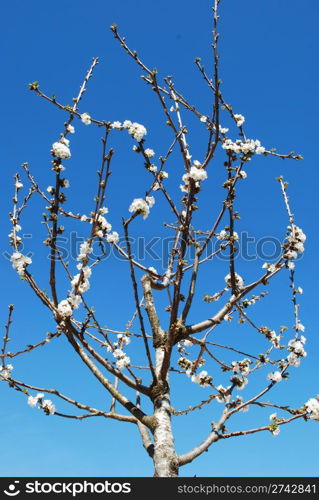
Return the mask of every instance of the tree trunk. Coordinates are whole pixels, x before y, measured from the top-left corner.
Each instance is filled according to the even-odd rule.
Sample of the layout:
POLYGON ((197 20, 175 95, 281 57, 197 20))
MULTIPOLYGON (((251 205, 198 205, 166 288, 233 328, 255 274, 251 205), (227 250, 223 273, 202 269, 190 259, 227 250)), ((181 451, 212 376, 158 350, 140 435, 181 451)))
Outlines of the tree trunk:
POLYGON ((163 363, 164 353, 164 349, 161 347, 156 349, 156 373, 159 383, 154 392, 154 415, 155 419, 154 442, 154 453, 153 458, 155 470, 154 477, 174 477, 178 476, 178 460, 174 445, 174 441, 171 423, 171 412, 169 388, 169 379, 167 373, 165 381, 161 380, 161 370, 163 363))
POLYGON ((153 458, 155 470, 154 477, 174 477, 178 476, 178 460, 174 445, 171 423, 171 417, 169 393, 163 395, 158 397, 155 404, 155 410, 154 415, 156 419, 156 427, 154 433, 154 454, 153 458))

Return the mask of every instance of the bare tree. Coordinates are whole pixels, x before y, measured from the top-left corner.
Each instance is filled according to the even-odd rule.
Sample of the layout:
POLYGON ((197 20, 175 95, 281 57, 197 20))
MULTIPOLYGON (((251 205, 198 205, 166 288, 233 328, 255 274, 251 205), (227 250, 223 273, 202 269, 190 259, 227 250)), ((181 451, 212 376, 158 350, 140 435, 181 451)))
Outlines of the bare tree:
POLYGON ((163 126, 170 126, 172 141, 153 164, 156 154, 146 143, 146 127, 133 121, 115 122, 93 118, 86 112, 80 112, 79 107, 98 60, 94 59, 71 106, 66 105, 40 91, 38 82, 30 83, 30 90, 66 114, 67 119, 60 137, 52 146, 52 163, 55 179, 54 185, 42 190, 25 162, 23 169, 29 186, 25 196, 20 197, 23 187, 20 173, 15 174, 15 191, 11 213, 12 231, 10 235, 13 252, 11 259, 13 267, 28 284, 56 322, 56 330, 34 345, 29 345, 18 352, 9 352, 8 345, 13 308, 10 304, 1 356, 1 379, 26 396, 30 406, 37 406, 49 415, 77 419, 100 417, 137 425, 144 448, 154 463, 154 475, 158 477, 178 476, 180 467, 191 462, 218 441, 265 431, 278 434, 281 426, 299 419, 319 420, 319 399, 313 398, 299 408, 279 405, 266 399, 272 388, 285 379, 291 366, 297 367, 306 355, 304 329, 299 317, 298 295, 303 290, 295 284, 295 260, 304 249, 305 234, 295 223, 287 193, 287 182, 281 177, 277 178, 287 213, 288 228, 284 236, 280 254, 275 263, 266 263, 252 282, 248 283, 236 272, 236 254, 239 244, 236 223, 239 217, 235 207, 241 184, 247 176, 244 167, 258 155, 296 161, 303 159, 300 155, 279 153, 274 149, 266 149, 260 141, 247 138, 244 129, 245 116, 234 112, 222 93, 219 72, 218 40, 219 0, 214 0, 212 7, 213 21, 212 46, 214 73, 212 79, 198 58, 194 63, 211 92, 210 112, 203 113, 177 90, 171 75, 159 82, 157 71, 149 68, 127 44, 115 25, 111 26, 115 39, 143 72, 142 79, 155 95, 163 114, 163 126), (46 346, 65 335, 73 350, 110 397, 109 412, 77 401, 57 390, 40 387, 15 379, 8 360, 46 346), (101 162, 97 175, 97 186, 94 205, 90 214, 74 213, 64 208, 66 200, 64 190, 70 185, 64 177, 64 165, 71 156, 69 137, 75 132, 74 124, 76 120, 103 130, 101 162), (85 296, 91 274, 110 265, 92 252, 94 245, 100 247, 101 257, 110 245, 126 262, 132 289, 132 317, 121 330, 103 327, 104 323, 85 296), (109 212, 104 204, 112 184, 110 177, 114 151, 110 145, 113 134, 126 132, 132 137, 135 151, 149 175, 150 180, 142 198, 134 198, 129 207, 130 216, 123 219, 123 227, 115 233, 105 216, 109 212), (165 225, 173 241, 164 273, 147 266, 132 253, 130 229, 133 224, 147 218, 154 205, 157 191, 160 204, 167 204, 173 220, 165 225), (31 258, 21 253, 20 221, 31 198, 38 195, 46 206, 42 221, 47 231, 46 245, 50 253, 49 275, 50 295, 44 291, 31 271, 31 258), (263 289, 281 272, 289 272, 294 315, 293 334, 284 326, 276 333, 271 327, 255 324, 250 313, 252 306, 268 294, 263 289), (171 422, 173 417, 189 414, 209 405, 213 406, 210 430, 205 440, 186 453, 180 455, 176 452, 171 422), (227 274, 224 282, 215 281, 216 292, 203 298, 212 308, 218 300, 220 305, 210 317, 192 322, 188 320, 191 309, 196 312, 196 284, 201 271, 213 265, 220 254, 227 255, 227 274), (244 328, 254 329, 260 344, 259 352, 251 352, 244 342, 242 349, 211 341, 211 334, 224 322, 232 321, 236 316, 244 328), (169 374, 179 377, 185 384, 197 384, 210 389, 210 395, 198 404, 191 403, 185 411, 172 408, 170 397, 175 385, 170 383, 169 374), (65 259, 58 243, 60 234, 66 231, 61 222, 71 220, 78 222, 86 236, 77 256, 77 274, 72 273, 74 264, 65 259), (221 206, 201 204, 201 189, 216 162, 220 167, 222 155, 225 174, 224 184, 225 196, 221 206), (253 428, 229 432, 225 425, 234 416, 254 405, 280 412, 271 414, 271 421, 253 428), (200 161, 194 160, 185 119, 187 112, 197 119, 197 125, 207 137, 207 145, 200 161), (182 200, 176 199, 176 189, 165 170, 173 155, 178 153, 180 158, 182 200), (245 399, 237 394, 256 371, 265 371, 264 384, 254 396, 245 399), (60 413, 51 399, 44 399, 48 393, 82 412, 60 413), (58 292, 57 281, 61 268, 68 281, 68 290, 62 298, 58 292), (144 352, 144 364, 135 363, 129 358, 130 343, 136 345, 140 358, 144 352), (164 294, 168 299, 168 319, 158 312, 157 301, 164 294), (210 214, 211 225, 208 231, 200 225, 200 211, 210 214), (218 370, 229 374, 229 385, 225 387, 218 383, 218 370), (231 119, 231 132, 223 126, 224 116, 231 119), (149 415, 144 408, 152 402, 153 412, 149 415))

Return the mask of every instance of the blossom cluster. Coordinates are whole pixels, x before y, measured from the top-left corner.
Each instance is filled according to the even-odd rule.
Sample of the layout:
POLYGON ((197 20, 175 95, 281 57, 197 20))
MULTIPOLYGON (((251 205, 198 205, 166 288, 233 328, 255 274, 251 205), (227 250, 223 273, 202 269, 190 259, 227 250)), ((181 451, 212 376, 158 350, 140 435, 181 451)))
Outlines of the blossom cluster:
POLYGON ((60 159, 69 159, 71 156, 71 152, 69 146, 69 140, 64 137, 63 137, 58 141, 53 143, 52 145, 52 149, 51 151, 52 155, 60 159))
POLYGON ((43 400, 44 396, 44 394, 43 393, 39 393, 35 396, 29 396, 28 399, 28 405, 31 407, 37 407, 38 402, 41 406, 37 408, 42 408, 45 412, 46 414, 51 415, 55 413, 56 409, 55 405, 53 404, 51 400, 47 399, 43 400))
POLYGON ((192 375, 191 379, 192 381, 193 382, 203 387, 205 387, 210 386, 212 381, 212 377, 207 374, 209 373, 205 370, 204 370, 199 373, 200 374, 192 375))
MULTIPOLYGON (((233 376, 231 379, 232 384, 235 385, 238 390, 242 390, 248 383, 248 378, 245 376, 244 375, 240 376, 236 375, 237 376, 233 376)), ((248 366, 248 370, 249 372, 249 368, 248 366)))
POLYGON ((200 182, 206 179, 207 179, 208 176, 206 171, 202 166, 199 161, 195 160, 188 173, 184 174, 182 178, 182 179, 185 184, 180 186, 180 189, 184 192, 188 192, 189 188, 190 180, 191 178, 195 183, 196 188, 200 188, 200 182))
POLYGON ((57 309, 59 315, 63 320, 71 316, 73 310, 78 308, 82 300, 79 294, 84 292, 88 290, 90 285, 88 279, 91 274, 91 268, 85 264, 87 264, 88 256, 93 250, 89 242, 85 241, 80 246, 80 252, 77 258, 79 262, 77 266, 81 272, 75 275, 71 283, 72 285, 72 291, 69 297, 59 302, 57 309))
MULTIPOLYGON (((235 283, 238 288, 242 288, 244 284, 244 280, 243 279, 239 274, 235 273, 235 283)), ((225 282, 226 282, 228 287, 231 288, 232 285, 231 280, 231 275, 230 273, 225 276, 225 282)))
POLYGON ((113 356, 117 359, 116 363, 116 367, 121 371, 122 370, 126 367, 130 365, 130 359, 125 353, 122 349, 118 348, 113 351, 113 356))
POLYGON ((306 411, 310 414, 309 418, 313 420, 315 420, 319 421, 319 402, 318 398, 311 398, 305 403, 305 407, 306 411))
POLYGON ((19 275, 23 276, 25 272, 25 268, 32 263, 32 259, 30 257, 26 256, 19 252, 14 252, 10 258, 10 260, 12 263, 12 267, 16 270, 19 275))
MULTIPOLYGON (((156 176, 156 178, 158 181, 154 183, 152 188, 155 192, 156 191, 162 188, 159 181, 165 180, 164 179, 168 178, 168 174, 167 172, 162 170, 156 176)), ((150 165, 148 168, 148 170, 154 173, 158 172, 157 171, 157 167, 154 165, 150 165)))
POLYGON ((86 125, 90 125, 91 123, 91 116, 86 112, 82 114, 81 115, 81 119, 82 123, 84 123, 86 125))
POLYGON ((276 371, 269 374, 268 373, 267 379, 273 382, 277 382, 276 383, 281 381, 283 377, 282 378, 282 374, 278 371, 276 371))
POLYGON ((240 127, 242 126, 245 121, 245 117, 241 114, 234 114, 234 117, 236 121, 237 126, 240 127))
POLYGON ((223 241, 230 241, 235 242, 239 240, 239 237, 237 232, 233 232, 233 233, 232 237, 229 232, 224 229, 223 229, 216 235, 218 240, 223 241))
MULTIPOLYGON (((111 124, 112 128, 121 130, 126 129, 127 129, 129 134, 138 142, 141 142, 146 134, 147 134, 147 130, 146 129, 143 125, 136 122, 132 122, 129 120, 125 120, 123 123, 116 121, 111 124)), ((150 154, 150 156, 155 156, 152 154, 150 154)), ((148 150, 151 151, 153 150, 148 150)))
POLYGON ((267 270, 268 273, 272 273, 276 271, 278 269, 275 264, 273 264, 265 262, 262 266, 262 268, 267 270))
POLYGON ((269 429, 271 432, 273 436, 275 436, 279 435, 280 431, 280 427, 277 422, 278 420, 277 415, 278 414, 274 413, 270 415, 269 418, 272 423, 270 424, 269 429))
POLYGON ((271 329, 266 326, 263 326, 259 328, 259 330, 272 344, 274 348, 280 348, 280 336, 276 334, 277 333, 273 330, 269 330, 271 329))
POLYGON ((246 358, 240 361, 233 361, 231 364, 232 370, 234 374, 236 374, 240 373, 244 375, 248 375, 250 372, 250 366, 252 363, 252 361, 250 359, 246 358))
MULTIPOLYGON (((22 228, 20 224, 18 224, 18 218, 13 216, 11 216, 10 221, 11 222, 13 226, 12 230, 9 234, 10 241, 10 245, 16 248, 20 246, 22 240, 20 236, 17 234, 22 228)), ((15 184, 17 191, 23 187, 23 185, 18 179, 15 184)))
POLYGON ((288 227, 288 232, 285 243, 282 247, 286 250, 284 256, 288 261, 288 269, 294 269, 295 265, 291 260, 296 259, 298 255, 304 252, 304 243, 306 239, 306 235, 304 233, 301 228, 293 224, 288 227))
MULTIPOLYGON (((94 235, 100 238, 106 237, 107 242, 112 243, 117 243, 119 240, 119 236, 117 232, 115 231, 111 232, 112 228, 112 225, 108 222, 104 216, 104 214, 108 213, 108 209, 105 207, 99 208, 99 212, 95 221, 95 230, 94 235)), ((90 223, 93 223, 93 220, 91 219, 90 223)))
POLYGON ((245 141, 237 140, 234 142, 230 139, 226 139, 223 143, 222 148, 227 151, 232 152, 236 154, 241 154, 241 153, 245 156, 249 155, 253 155, 255 153, 258 155, 265 153, 265 148, 261 144, 259 140, 247 139, 245 141))
POLYGON ((290 353, 287 358, 287 360, 291 366, 298 367, 299 367, 301 360, 302 357, 306 357, 307 353, 304 348, 304 345, 306 341, 306 339, 303 335, 299 338, 293 339, 288 342, 288 349, 290 353))
POLYGON ((117 334, 117 338, 118 340, 111 345, 108 346, 107 349, 109 352, 111 351, 113 355, 116 359, 116 365, 117 369, 121 371, 122 370, 130 365, 130 360, 129 356, 127 356, 123 349, 126 344, 127 346, 130 342, 130 338, 129 335, 125 334, 117 334))
POLYGON ((151 196, 147 196, 145 200, 142 198, 135 198, 131 204, 129 208, 129 212, 133 213, 142 214, 145 220, 148 216, 150 212, 150 208, 152 208, 155 203, 155 199, 151 196))
POLYGON ((2 380, 6 380, 9 378, 11 378, 11 374, 13 369, 13 365, 9 364, 0 368, 0 377, 2 380))
POLYGON ((218 390, 218 393, 216 397, 216 401, 220 403, 229 403, 231 398, 231 396, 229 393, 231 386, 229 386, 226 388, 221 385, 220 385, 215 388, 218 390))
MULTIPOLYGON (((208 372, 204 370, 199 373, 200 374, 195 374, 194 371, 205 363, 205 359, 201 358, 195 361, 191 361, 182 355, 178 360, 178 365, 185 371, 187 376, 190 377, 192 382, 198 384, 203 387, 210 386, 212 381, 212 377, 208 375, 208 372)), ((189 346, 193 345, 191 341, 184 341, 184 345, 189 346)), ((179 348, 180 352, 184 352, 185 350, 180 344, 179 348)))

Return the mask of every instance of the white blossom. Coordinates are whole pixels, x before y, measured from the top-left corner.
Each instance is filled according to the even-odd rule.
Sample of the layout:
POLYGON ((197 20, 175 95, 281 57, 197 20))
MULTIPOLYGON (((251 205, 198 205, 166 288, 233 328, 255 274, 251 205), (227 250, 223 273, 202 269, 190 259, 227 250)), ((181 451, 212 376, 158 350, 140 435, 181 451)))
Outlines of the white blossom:
POLYGON ((230 394, 228 394, 228 392, 231 386, 230 386, 226 388, 221 385, 220 385, 215 388, 218 390, 218 394, 216 397, 216 401, 220 403, 227 403, 229 402, 231 398, 230 394))
POLYGON ((228 236, 228 232, 226 230, 222 230, 218 235, 217 233, 217 239, 221 241, 224 240, 226 240, 228 236))
POLYGON ((304 349, 304 342, 303 342, 299 339, 293 339, 288 342, 289 349, 296 354, 302 357, 306 357, 307 354, 305 350, 304 349))
POLYGON ((38 399, 36 397, 30 396, 28 398, 28 405, 31 407, 36 407, 37 403, 38 403, 38 399))
POLYGON ((52 144, 52 154, 58 158, 65 159, 67 159, 71 157, 71 153, 69 148, 65 143, 64 145, 61 141, 57 141, 52 144))
POLYGON ((271 430, 273 436, 275 436, 279 435, 280 431, 280 427, 278 426, 277 426, 271 430))
POLYGON ((64 320, 72 315, 72 308, 68 300, 65 299, 59 302, 57 309, 59 314, 64 320))
POLYGON ((134 199, 129 208, 129 212, 140 213, 142 214, 144 219, 148 217, 150 210, 149 204, 143 199, 141 198, 138 198, 134 199))
POLYGON ((146 196, 146 198, 145 199, 150 208, 152 208, 154 206, 155 202, 155 198, 152 196, 146 196))
POLYGON ((23 275, 25 271, 25 268, 32 263, 32 259, 29 257, 25 256, 19 252, 14 252, 11 257, 10 260, 12 263, 12 267, 16 270, 19 275, 23 275))
POLYGON ((51 400, 45 399, 42 403, 42 408, 44 409, 51 415, 55 413, 56 409, 55 405, 53 404, 51 400))
POLYGON ((121 357, 125 356, 125 354, 122 349, 115 349, 113 352, 113 356, 117 358, 121 358, 121 357))
POLYGON ((264 153, 265 151, 265 147, 261 146, 258 146, 255 151, 256 153, 256 154, 260 155, 264 153))
POLYGON ((128 123, 128 121, 127 121, 123 124, 125 128, 129 128, 128 129, 128 132, 133 138, 137 140, 137 142, 141 142, 146 134, 147 134, 147 132, 146 128, 142 125, 136 122, 132 123, 126 127, 125 127, 125 123, 128 123))
MULTIPOLYGON (((242 277, 239 274, 235 273, 235 284, 240 288, 242 288, 244 283, 244 281, 242 277)), ((225 280, 229 288, 230 287, 232 286, 231 281, 231 275, 230 273, 225 276, 225 280)))
POLYGON ((277 268, 276 267, 274 264, 266 263, 265 262, 262 266, 262 268, 267 269, 267 271, 271 273, 275 272, 277 268))
POLYGON ((41 400, 44 396, 44 394, 43 393, 39 393, 35 396, 29 396, 27 402, 30 407, 36 407, 39 401, 40 398, 41 400))
POLYGON ((305 403, 305 407, 308 413, 310 413, 310 419, 317 420, 319 420, 319 402, 317 398, 311 398, 305 403))
POLYGON ((13 365, 12 364, 8 364, 3 367, 0 368, 0 377, 2 380, 6 380, 9 378, 11 378, 11 374, 13 369, 13 365))
POLYGON ((287 360, 289 364, 290 365, 296 367, 296 368, 299 367, 301 362, 300 357, 299 357, 293 352, 292 352, 288 355, 287 360))
POLYGON ((279 348, 280 346, 280 336, 276 335, 276 332, 273 330, 272 330, 267 333, 269 334, 266 334, 267 338, 272 342, 274 348, 279 348))
POLYGON ((77 260, 82 260, 86 258, 88 254, 92 253, 93 250, 89 243, 86 241, 84 241, 80 246, 80 252, 77 258, 77 260))
POLYGON ((71 141, 66 138, 67 137, 62 136, 60 140, 61 143, 67 146, 69 146, 70 142, 71 141))
POLYGON ((207 116, 202 115, 200 119, 201 122, 206 123, 208 118, 207 117, 207 116))
POLYGON ((129 344, 130 342, 131 341, 129 336, 124 334, 117 334, 117 337, 120 342, 125 344, 129 344))
POLYGON ((86 125, 90 125, 91 123, 91 119, 90 115, 86 112, 80 115, 81 117, 81 121, 86 125))
POLYGON ((144 152, 147 157, 150 158, 155 156, 155 153, 153 149, 147 148, 144 152))
POLYGON ((202 181, 206 179, 207 179, 207 173, 205 169, 198 167, 194 165, 195 166, 192 166, 189 172, 188 177, 194 180, 195 181, 202 181))
POLYGON ((69 297, 68 296, 68 301, 73 309, 78 309, 80 304, 82 301, 82 299, 80 295, 78 295, 71 293, 69 297))
POLYGON ((82 275, 82 279, 81 277, 81 273, 76 274, 73 278, 71 282, 72 288, 73 290, 77 290, 77 293, 83 294, 84 293, 90 288, 90 284, 88 280, 89 275, 90 277, 91 270, 88 266, 84 266, 82 270, 83 271, 82 275))
POLYGON ((222 134, 226 134, 229 130, 228 128, 224 128, 220 125, 219 124, 219 129, 222 134))
POLYGON ((15 186, 17 189, 18 190, 22 188, 23 186, 23 185, 20 181, 16 181, 15 186))
POLYGON ((70 124, 68 124, 67 127, 67 131, 73 134, 74 132, 75 134, 75 130, 74 126, 73 126, 70 124))
POLYGON ((305 326, 298 320, 296 327, 296 330, 304 332, 305 330, 305 326))
POLYGON ((244 124, 245 118, 243 115, 239 114, 234 114, 234 117, 236 121, 236 123, 238 127, 242 126, 243 122, 244 124))
POLYGON ((240 373, 244 375, 248 375, 250 372, 250 365, 253 363, 247 358, 244 359, 240 361, 234 361, 231 363, 232 369, 234 374, 240 373))
POLYGON ((241 179, 245 179, 247 178, 247 174, 246 171, 242 170, 241 170, 238 175, 241 179))
POLYGON ((116 231, 112 231, 114 232, 108 234, 106 237, 106 239, 108 243, 112 243, 117 244, 119 240, 119 235, 116 231))
POLYGON ((124 357, 119 359, 116 361, 116 365, 117 369, 121 371, 122 370, 126 367, 130 365, 130 358, 128 356, 124 356, 124 357))
POLYGON ((282 376, 280 372, 278 371, 276 371, 269 374, 268 373, 267 379, 274 382, 280 382, 282 380, 282 376))
POLYGON ((212 380, 212 377, 207 375, 209 374, 204 370, 199 373, 200 374, 195 375, 195 374, 191 377, 192 382, 196 383, 203 387, 205 387, 209 386, 212 380))
POLYGON ((125 120, 123 123, 123 127, 127 129, 131 127, 132 123, 130 120, 125 120))
POLYGON ((245 376, 239 376, 235 375, 235 376, 231 378, 232 385, 233 384, 234 384, 238 390, 242 390, 248 383, 248 378, 245 376))
POLYGON ((112 128, 115 129, 121 129, 122 125, 120 121, 114 121, 111 125, 112 128))

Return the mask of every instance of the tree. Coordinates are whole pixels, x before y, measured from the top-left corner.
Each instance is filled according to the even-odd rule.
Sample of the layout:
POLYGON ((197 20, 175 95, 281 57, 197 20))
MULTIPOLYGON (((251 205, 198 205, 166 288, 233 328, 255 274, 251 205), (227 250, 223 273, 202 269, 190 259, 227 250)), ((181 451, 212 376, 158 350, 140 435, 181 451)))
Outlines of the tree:
MULTIPOLYGON (((305 234, 295 223, 287 193, 287 183, 281 176, 277 178, 287 213, 288 227, 281 249, 274 263, 265 262, 262 271, 248 283, 238 273, 239 236, 235 230, 240 217, 236 208, 241 183, 248 177, 244 169, 258 156, 300 161, 302 157, 293 153, 283 154, 264 147, 259 140, 247 138, 244 130, 245 116, 234 112, 222 93, 219 71, 218 40, 219 1, 215 0, 213 6, 213 50, 214 72, 212 79, 198 57, 195 64, 212 95, 211 111, 203 113, 178 91, 171 76, 159 83, 157 71, 146 66, 137 53, 131 50, 115 25, 110 26, 115 38, 143 72, 142 78, 156 96, 164 117, 164 127, 170 127, 172 138, 165 151, 156 156, 146 140, 147 130, 142 124, 128 120, 112 122, 91 117, 88 113, 78 109, 98 61, 94 59, 72 105, 66 105, 42 92, 37 81, 30 84, 30 90, 65 113, 67 117, 61 137, 52 144, 52 166, 56 182, 45 190, 41 188, 25 162, 23 169, 30 186, 23 198, 19 197, 23 187, 20 174, 15 175, 14 207, 10 216, 12 224, 11 242, 13 247, 12 266, 37 296, 56 322, 56 330, 39 343, 13 353, 7 350, 13 307, 9 305, 9 313, 1 356, 2 363, 1 378, 18 391, 26 395, 30 406, 42 408, 45 414, 77 419, 100 417, 137 425, 144 448, 154 461, 155 477, 176 476, 180 467, 192 461, 217 441, 264 431, 278 434, 281 426, 298 419, 319 419, 319 400, 313 397, 297 409, 271 402, 263 397, 288 376, 289 366, 297 367, 306 355, 304 329, 299 317, 298 296, 303 290, 295 284, 295 261, 304 249, 305 234), (30 352, 62 337, 66 338, 74 352, 110 396, 109 411, 94 408, 56 390, 39 387, 15 379, 8 359, 30 352), (71 154, 70 140, 77 120, 103 131, 101 165, 98 172, 97 188, 91 213, 74 213, 64 208, 67 203, 65 190, 70 185, 63 173, 71 154), (144 196, 129 201, 130 216, 123 218, 122 230, 114 231, 106 217, 108 194, 112 187, 111 168, 115 153, 111 146, 114 134, 127 132, 132 137, 134 150, 150 179, 148 186, 141 188, 144 196), (111 247, 122 257, 129 273, 132 290, 132 305, 135 311, 125 328, 107 327, 93 308, 94 292, 86 299, 91 277, 99 269, 107 273, 108 262, 103 259, 111 247), (45 291, 31 272, 32 259, 21 251, 20 220, 30 201, 37 194, 45 205, 42 222, 48 233, 44 242, 50 253, 49 277, 50 293, 45 291), (169 206, 171 220, 165 225, 172 242, 164 271, 146 265, 133 253, 131 231, 137 223, 143 232, 143 220, 149 217, 159 204, 169 206), (256 324, 251 311, 256 302, 263 302, 273 277, 289 271, 294 316, 293 335, 285 325, 276 333, 271 326, 256 324), (189 414, 208 405, 214 405, 214 419, 206 439, 188 452, 178 455, 175 447, 171 418, 189 414), (260 346, 256 352, 251 352, 244 338, 241 350, 230 344, 212 342, 210 334, 236 318, 244 329, 254 329, 260 346), (232 417, 252 406, 280 411, 280 418, 273 412, 270 423, 246 430, 230 431, 225 427, 232 417), (204 299, 211 311, 206 319, 195 313, 200 300, 197 284, 202 270, 218 262, 227 268, 224 283, 216 276, 214 292, 206 293, 204 299), (210 390, 210 394, 198 405, 191 401, 188 409, 176 411, 169 401, 177 378, 182 379, 186 389, 191 383, 210 390), (85 238, 76 257, 78 270, 63 254, 60 237, 67 232, 61 220, 72 229, 74 223, 80 224, 85 238), (202 197, 216 167, 224 168, 225 176, 223 184, 225 195, 221 205, 212 204, 202 197), (185 124, 185 111, 193 117, 207 139, 199 161, 192 158, 191 128, 185 124), (254 396, 244 399, 237 394, 257 371, 263 373, 263 384, 254 396), (50 394, 83 411, 79 414, 62 413, 44 394, 50 394), (177 193, 174 175, 169 177, 165 169, 172 163, 179 166, 182 200, 177 193), (230 381, 224 386, 218 381, 222 374, 230 381), (167 299, 165 316, 159 312, 167 299), (228 120, 231 125, 229 130, 223 124, 228 120), (151 402, 152 412, 147 410, 151 402)), ((213 284, 205 283, 209 291, 213 284)))

